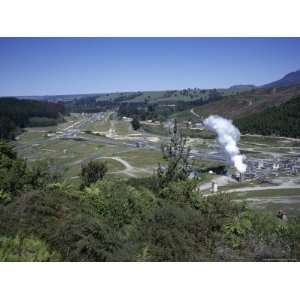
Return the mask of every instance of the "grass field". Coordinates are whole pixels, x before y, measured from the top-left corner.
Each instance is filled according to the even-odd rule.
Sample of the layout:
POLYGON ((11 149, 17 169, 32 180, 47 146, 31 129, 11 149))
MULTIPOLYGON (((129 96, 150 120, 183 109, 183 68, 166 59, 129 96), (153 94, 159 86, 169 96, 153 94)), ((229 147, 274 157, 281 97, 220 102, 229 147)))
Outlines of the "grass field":
POLYGON ((248 201, 248 205, 251 207, 264 210, 270 212, 274 215, 276 215, 279 210, 283 210, 287 215, 289 217, 299 217, 300 215, 300 197, 297 195, 293 196, 290 196, 287 198, 283 196, 278 197, 268 198, 265 199, 261 198, 261 201, 254 201, 250 199, 248 201))
POLYGON ((119 135, 126 135, 131 132, 133 132, 130 122, 119 121, 115 121, 114 119, 113 124, 114 128, 116 133, 119 135))
POLYGON ((287 189, 283 188, 282 189, 278 189, 270 190, 272 189, 266 190, 262 190, 242 192, 236 192, 230 194, 236 199, 247 199, 251 198, 270 197, 290 196, 299 196, 300 198, 300 188, 291 188, 287 189))
POLYGON ((143 124, 142 127, 143 130, 148 133, 161 136, 168 136, 169 131, 168 131, 167 127, 166 129, 163 125, 156 126, 152 125, 149 125, 143 124))
POLYGON ((163 163, 164 161, 161 152, 153 150, 137 149, 138 150, 134 150, 122 153, 118 156, 127 161, 133 166, 137 167, 158 166, 158 163, 163 163))
POLYGON ((289 189, 281 188, 283 189, 269 190, 264 190, 243 192, 239 192, 231 193, 232 199, 239 201, 246 201, 250 207, 261 209, 271 212, 275 215, 280 210, 284 210, 288 216, 300 216, 300 188, 295 188, 289 189))
POLYGON ((186 110, 184 111, 183 111, 172 114, 171 118, 175 119, 179 122, 185 122, 189 120, 193 122, 199 122, 199 118, 195 116, 195 115, 190 112, 190 110, 186 110))
MULTIPOLYGON (((124 164, 108 157, 119 157, 129 163, 138 172, 138 168, 147 168, 152 169, 158 165, 162 160, 159 148, 154 150, 143 148, 133 148, 134 142, 130 140, 131 146, 126 143, 126 135, 133 132, 128 121, 111 120, 111 113, 106 113, 103 119, 92 122, 87 122, 82 115, 74 114, 66 118, 66 122, 57 126, 38 128, 26 128, 14 143, 19 155, 27 159, 29 164, 39 160, 48 160, 51 165, 59 167, 63 172, 66 179, 79 176, 81 165, 90 160, 102 158, 107 162, 109 173, 120 172, 125 169, 124 164), (53 133, 58 132, 62 132, 74 124, 80 122, 80 135, 81 139, 76 138, 72 139, 65 139, 57 138, 53 133), (116 139, 84 133, 87 131, 108 131, 112 129, 117 136, 124 136, 124 139, 116 139), (49 131, 52 135, 48 136, 49 131)), ((121 172, 119 176, 125 176, 121 172)), ((142 176, 146 176, 145 171, 142 176)))

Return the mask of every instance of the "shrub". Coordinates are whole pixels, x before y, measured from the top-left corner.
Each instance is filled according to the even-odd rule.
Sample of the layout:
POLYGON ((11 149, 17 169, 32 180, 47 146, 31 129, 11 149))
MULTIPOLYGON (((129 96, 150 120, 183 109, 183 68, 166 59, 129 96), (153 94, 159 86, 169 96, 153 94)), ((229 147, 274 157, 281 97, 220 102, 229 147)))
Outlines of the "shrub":
POLYGON ((99 180, 103 179, 108 170, 107 166, 105 162, 97 161, 90 161, 89 163, 83 166, 82 165, 81 174, 82 186, 89 186, 94 183, 95 183, 99 180))
POLYGON ((143 241, 143 247, 138 257, 140 259, 151 261, 194 261, 213 260, 213 252, 211 249, 210 240, 207 235, 207 229, 205 219, 203 219, 198 211, 190 207, 182 207, 168 203, 164 203, 161 207, 157 208, 149 219, 144 223, 140 233, 143 241))
POLYGON ((21 238, 18 234, 15 238, 9 237, 0 237, 0 261, 5 262, 17 262, 21 261, 30 262, 38 262, 59 261, 61 258, 59 254, 54 251, 50 251, 47 246, 43 241, 37 239, 31 238, 21 238))
POLYGON ((169 182, 173 182, 181 180, 187 180, 192 170, 190 165, 189 158, 190 148, 186 146, 186 140, 178 130, 176 120, 174 126, 170 135, 171 135, 169 143, 161 146, 163 157, 167 163, 167 167, 163 168, 159 165, 157 170, 157 174, 158 184, 160 188, 167 186, 169 182))
POLYGON ((15 158, 11 158, 13 154, 9 153, 5 154, 0 153, 0 190, 14 194, 21 191, 24 187, 28 180, 27 173, 27 166, 25 160, 15 158))
POLYGON ((75 193, 63 192, 59 190, 49 190, 44 192, 39 191, 35 191, 24 193, 16 198, 10 203, 0 209, 0 215, 1 221, 0 230, 0 234, 9 235, 17 235, 28 236, 33 235, 38 238, 43 240, 53 249, 60 253, 64 261, 101 261, 112 260, 112 256, 115 249, 122 246, 118 244, 118 232, 101 221, 94 212, 94 208, 88 201, 84 201, 75 193))
POLYGON ((138 130, 141 126, 139 120, 137 118, 133 118, 133 121, 132 119, 131 124, 134 130, 138 130))
POLYGON ((129 185, 124 181, 119 180, 104 180, 84 190, 83 192, 85 199, 93 204, 98 215, 106 221, 109 225, 119 229, 123 226, 136 223, 138 220, 142 219, 145 215, 150 213, 153 207, 157 206, 157 200, 153 194, 147 189, 141 189, 139 190, 129 185))

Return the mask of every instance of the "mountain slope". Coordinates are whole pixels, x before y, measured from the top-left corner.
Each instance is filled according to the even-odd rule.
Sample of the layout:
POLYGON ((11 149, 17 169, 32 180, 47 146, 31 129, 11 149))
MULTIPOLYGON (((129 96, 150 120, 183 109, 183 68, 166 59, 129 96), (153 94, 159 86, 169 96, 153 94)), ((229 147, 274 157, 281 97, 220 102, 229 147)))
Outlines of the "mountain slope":
POLYGON ((300 70, 297 70, 297 71, 289 73, 282 78, 278 80, 262 86, 264 88, 275 88, 284 87, 288 87, 300 84, 300 70))
POLYGON ((194 111, 198 114, 204 117, 212 114, 216 114, 222 116, 233 119, 235 119, 247 116, 251 114, 260 112, 272 107, 277 106, 288 101, 294 97, 300 95, 300 85, 287 88, 279 88, 275 90, 271 88, 268 89, 262 88, 237 94, 235 95, 227 96, 217 102, 213 102, 194 108, 194 111))
POLYGON ((278 107, 270 108, 262 112, 254 114, 244 118, 235 120, 235 124, 238 126, 242 133, 246 133, 268 135, 284 136, 296 138, 300 138, 300 96, 299 96, 287 102, 282 104, 278 107))

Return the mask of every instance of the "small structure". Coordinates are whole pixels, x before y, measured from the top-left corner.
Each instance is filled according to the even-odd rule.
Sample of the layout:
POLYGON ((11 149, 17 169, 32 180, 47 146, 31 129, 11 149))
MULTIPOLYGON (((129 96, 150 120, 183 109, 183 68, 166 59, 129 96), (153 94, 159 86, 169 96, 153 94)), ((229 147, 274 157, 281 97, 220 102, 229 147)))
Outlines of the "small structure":
POLYGON ((243 182, 244 180, 244 174, 243 173, 239 173, 238 180, 239 182, 243 182))
POLYGON ((212 193, 217 193, 218 191, 218 186, 216 182, 214 181, 212 181, 212 184, 211 189, 212 193))
POLYGON ((241 182, 244 180, 244 174, 240 172, 236 171, 235 174, 232 175, 232 179, 233 177, 236 181, 241 182))

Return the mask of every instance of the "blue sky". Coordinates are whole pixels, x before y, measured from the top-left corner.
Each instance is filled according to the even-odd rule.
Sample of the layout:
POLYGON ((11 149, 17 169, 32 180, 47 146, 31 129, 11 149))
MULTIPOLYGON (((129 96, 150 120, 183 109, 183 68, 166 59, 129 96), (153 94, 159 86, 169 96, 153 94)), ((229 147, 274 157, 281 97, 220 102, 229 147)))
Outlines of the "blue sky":
POLYGON ((235 84, 251 84, 260 85, 278 79, 287 73, 300 69, 300 38, 0 38, 0 95, 35 95, 110 92, 119 91, 154 90, 190 88, 215 88, 228 87, 235 84))

